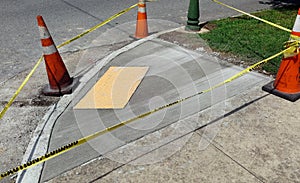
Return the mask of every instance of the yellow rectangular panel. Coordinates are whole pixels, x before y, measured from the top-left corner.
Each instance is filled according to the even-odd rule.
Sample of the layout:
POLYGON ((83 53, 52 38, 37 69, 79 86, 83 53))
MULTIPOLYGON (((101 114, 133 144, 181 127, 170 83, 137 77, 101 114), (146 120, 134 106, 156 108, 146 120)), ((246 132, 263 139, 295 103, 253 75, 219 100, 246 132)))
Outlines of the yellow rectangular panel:
POLYGON ((119 109, 124 108, 139 85, 141 81, 144 77, 149 68, 150 67, 110 67, 87 94, 84 96, 74 108, 75 109, 119 109))

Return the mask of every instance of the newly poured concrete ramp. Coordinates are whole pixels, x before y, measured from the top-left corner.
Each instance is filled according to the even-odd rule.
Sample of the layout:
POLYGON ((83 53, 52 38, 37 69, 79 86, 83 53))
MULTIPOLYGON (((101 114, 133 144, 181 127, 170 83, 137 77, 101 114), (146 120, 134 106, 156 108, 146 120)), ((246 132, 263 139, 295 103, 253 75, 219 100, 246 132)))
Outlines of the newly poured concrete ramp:
MULTIPOLYGON (((176 101, 207 89, 232 76, 243 69, 235 66, 221 64, 214 58, 204 53, 190 51, 164 41, 157 39, 153 39, 142 44, 116 57, 97 74, 75 98, 73 102, 63 114, 57 120, 52 133, 48 151, 52 151, 61 146, 93 133, 137 116, 159 107, 176 101), (115 110, 111 109, 99 109, 73 110, 74 105, 92 88, 97 81, 107 70, 110 66, 131 67, 150 67, 141 83, 124 109, 115 110)), ((223 102, 227 99, 237 95, 250 89, 254 86, 266 83, 268 79, 256 73, 250 73, 234 81, 212 91, 198 95, 180 103, 158 111, 146 117, 137 120, 110 133, 106 134, 64 154, 50 160, 45 163, 41 178, 42 182, 48 180, 64 172, 102 155, 115 149, 127 143, 142 137, 148 134, 210 107, 223 102)), ((215 111, 216 115, 222 115, 222 107, 215 111)))

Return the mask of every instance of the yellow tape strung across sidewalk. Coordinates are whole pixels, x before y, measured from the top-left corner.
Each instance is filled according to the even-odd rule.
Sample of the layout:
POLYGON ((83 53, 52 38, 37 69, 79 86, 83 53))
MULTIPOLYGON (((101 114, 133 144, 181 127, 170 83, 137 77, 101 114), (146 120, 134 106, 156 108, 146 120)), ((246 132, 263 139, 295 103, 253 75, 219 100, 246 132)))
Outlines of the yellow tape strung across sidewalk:
POLYGON ((226 7, 241 13, 256 19, 272 26, 288 32, 292 32, 291 30, 279 25, 274 23, 258 17, 243 11, 228 5, 217 0, 211 0, 214 2, 226 7))
POLYGON ((107 19, 101 23, 82 33, 61 44, 57 47, 59 48, 64 46, 80 38, 89 33, 94 31, 99 28, 108 23, 114 19, 124 14, 125 13, 126 13, 137 6, 139 4, 136 4, 132 5, 132 6, 128 8, 123 10, 107 19))
POLYGON ((29 80, 32 76, 39 65, 43 59, 43 56, 41 56, 33 68, 27 76, 20 86, 8 102, 5 106, 0 113, 0 118, 1 120, 3 116, 9 108, 15 99, 18 95, 29 80))
MULTIPOLYGON (((134 4, 128 8, 123 10, 107 19, 101 23, 82 33, 66 41, 58 46, 56 47, 59 48, 60 48, 78 39, 91 32, 92 32, 108 23, 118 17, 126 13, 137 6, 139 4, 134 4)), ((2 119, 4 115, 12 104, 15 99, 19 94, 23 88, 27 83, 40 64, 43 59, 43 56, 41 56, 31 71, 27 76, 20 86, 14 94, 9 101, 5 106, 0 113, 0 119, 2 119)))
POLYGON ((169 104, 160 107, 153 110, 140 115, 126 121, 121 122, 113 126, 107 128, 103 130, 82 138, 76 141, 64 146, 57 149, 26 163, 9 170, 5 172, 0 175, 0 180, 10 175, 37 165, 41 163, 49 160, 66 152, 70 151, 70 150, 83 144, 104 134, 119 128, 134 121, 145 117, 160 110, 167 108, 201 94, 209 92, 215 89, 216 88, 226 84, 238 78, 254 69, 256 67, 271 60, 276 57, 286 52, 290 52, 293 51, 298 48, 299 44, 298 43, 300 42, 296 42, 293 44, 292 42, 291 47, 290 47, 278 53, 251 66, 245 69, 237 74, 222 82, 206 90, 200 92, 188 97, 181 99, 169 104))

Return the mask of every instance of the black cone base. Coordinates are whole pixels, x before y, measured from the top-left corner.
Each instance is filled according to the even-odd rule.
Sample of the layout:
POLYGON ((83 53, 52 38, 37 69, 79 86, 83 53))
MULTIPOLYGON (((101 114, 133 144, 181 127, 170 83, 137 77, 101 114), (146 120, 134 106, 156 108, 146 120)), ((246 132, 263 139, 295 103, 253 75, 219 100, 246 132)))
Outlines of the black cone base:
POLYGON ((300 97, 300 92, 298 93, 292 93, 292 94, 279 91, 275 89, 273 85, 274 81, 271 82, 262 87, 262 90, 270 93, 279 97, 283 98, 292 102, 293 102, 297 101, 300 97))
POLYGON ((66 94, 71 94, 74 90, 78 84, 79 83, 79 79, 77 78, 72 78, 72 84, 68 85, 69 86, 62 87, 59 89, 54 89, 50 88, 50 85, 46 85, 43 89, 43 91, 42 91, 44 95, 49 96, 62 96, 66 94))

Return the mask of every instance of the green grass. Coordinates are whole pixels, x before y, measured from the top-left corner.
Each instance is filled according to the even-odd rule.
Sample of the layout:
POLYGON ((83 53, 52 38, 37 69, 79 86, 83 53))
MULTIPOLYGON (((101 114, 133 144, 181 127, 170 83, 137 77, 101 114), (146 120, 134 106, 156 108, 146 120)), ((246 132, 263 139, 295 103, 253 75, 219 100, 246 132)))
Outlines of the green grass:
MULTIPOLYGON (((247 16, 243 16, 235 18, 229 18, 211 22, 209 24, 215 28, 208 33, 199 35, 202 39, 206 40, 211 48, 215 51, 232 54, 238 56, 241 60, 246 61, 249 65, 264 59, 282 50, 284 42, 288 41, 290 33, 281 30, 254 19, 247 16)), ((287 7, 283 8, 263 11, 253 14, 257 16, 275 23, 287 28, 292 29, 297 13, 297 7, 287 7)), ((275 74, 276 73, 282 58, 283 57, 279 57, 262 66, 265 71, 275 74)))

